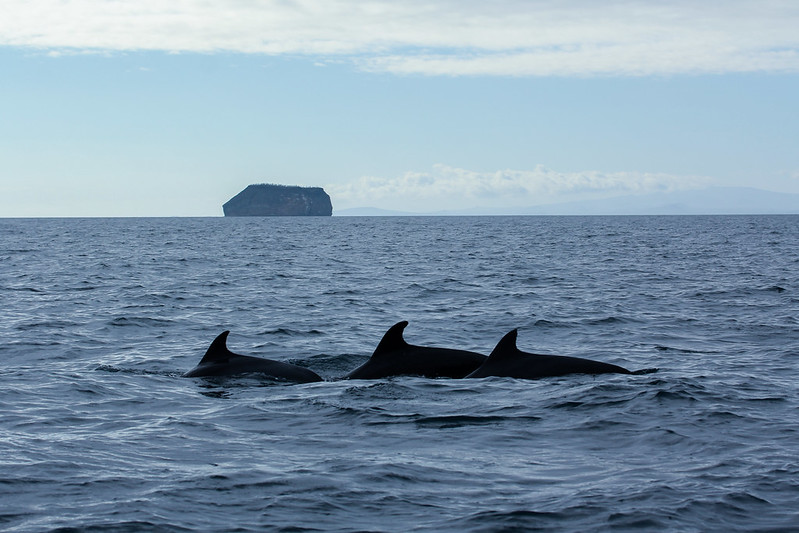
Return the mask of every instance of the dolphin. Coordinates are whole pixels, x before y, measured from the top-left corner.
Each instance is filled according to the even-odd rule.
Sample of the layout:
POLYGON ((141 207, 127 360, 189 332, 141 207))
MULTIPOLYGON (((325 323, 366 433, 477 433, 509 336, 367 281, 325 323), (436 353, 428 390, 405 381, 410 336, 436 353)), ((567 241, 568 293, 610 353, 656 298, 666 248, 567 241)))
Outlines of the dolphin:
POLYGON ((193 369, 184 374, 183 377, 227 376, 246 373, 260 373, 271 378, 303 383, 322 381, 321 376, 306 368, 291 364, 262 358, 239 355, 231 352, 227 347, 226 342, 229 331, 224 331, 214 339, 199 364, 193 369))
POLYGON ((462 378, 479 367, 487 359, 484 355, 468 351, 444 348, 415 346, 407 343, 403 337, 403 331, 408 324, 408 321, 402 321, 389 328, 368 361, 348 374, 344 379, 377 379, 391 376, 408 375, 436 378, 443 377, 462 378))
POLYGON ((482 378, 492 376, 531 379, 560 376, 571 374, 600 374, 609 373, 632 374, 633 372, 619 366, 577 357, 534 354, 520 351, 516 344, 518 330, 514 329, 508 333, 502 338, 482 365, 465 378, 482 378))

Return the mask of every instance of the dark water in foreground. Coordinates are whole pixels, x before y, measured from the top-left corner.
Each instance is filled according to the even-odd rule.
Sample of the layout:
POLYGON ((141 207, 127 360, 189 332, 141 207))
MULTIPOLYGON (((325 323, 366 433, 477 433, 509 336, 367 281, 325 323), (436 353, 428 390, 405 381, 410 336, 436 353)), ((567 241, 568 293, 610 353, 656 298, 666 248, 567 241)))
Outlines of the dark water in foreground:
POLYGON ((779 531, 799 528, 799 217, 610 217, 0 220, 0 530, 439 531, 581 530, 779 531), (660 367, 656 374, 565 377, 535 381, 505 379, 336 381, 365 360, 389 325, 409 319, 406 338, 411 343, 455 347, 488 353, 503 334, 518 326, 520 349, 600 359, 632 369, 660 367), (227 328, 232 351, 303 364, 329 381, 304 385, 273 384, 250 377, 217 380, 181 378, 200 358, 212 339, 227 328))

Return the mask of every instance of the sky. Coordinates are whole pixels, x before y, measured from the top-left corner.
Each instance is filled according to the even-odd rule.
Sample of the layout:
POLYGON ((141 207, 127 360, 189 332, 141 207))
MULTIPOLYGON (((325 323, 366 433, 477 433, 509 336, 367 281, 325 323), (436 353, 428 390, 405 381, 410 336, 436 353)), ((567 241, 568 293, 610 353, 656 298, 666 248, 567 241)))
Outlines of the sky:
POLYGON ((703 2, 676 0, 493 0, 356 1, 340 0, 136 0, 3 0, 0 4, 0 217, 77 216, 222 216, 222 204, 252 182, 325 187, 336 211, 365 206, 412 212, 490 208, 512 209, 537 205, 713 187, 748 187, 799 194, 799 3, 793 0, 703 2))

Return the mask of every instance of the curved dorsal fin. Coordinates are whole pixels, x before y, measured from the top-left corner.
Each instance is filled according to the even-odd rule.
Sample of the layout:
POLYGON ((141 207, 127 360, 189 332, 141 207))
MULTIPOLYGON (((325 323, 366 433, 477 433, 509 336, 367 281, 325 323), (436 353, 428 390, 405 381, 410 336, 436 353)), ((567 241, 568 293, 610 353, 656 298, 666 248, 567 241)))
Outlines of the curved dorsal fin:
POLYGON ((516 342, 517 342, 518 329, 513 329, 502 338, 497 344, 489 356, 489 359, 495 361, 515 356, 519 353, 516 342))
POLYGON ((200 362, 200 364, 226 360, 229 359, 232 354, 226 346, 226 341, 230 331, 224 331, 214 339, 200 362))
POLYGON ((378 357, 381 355, 405 348, 409 345, 406 342, 403 337, 403 331, 408 324, 408 321, 401 321, 396 324, 387 330, 383 337, 374 351, 371 357, 378 357))

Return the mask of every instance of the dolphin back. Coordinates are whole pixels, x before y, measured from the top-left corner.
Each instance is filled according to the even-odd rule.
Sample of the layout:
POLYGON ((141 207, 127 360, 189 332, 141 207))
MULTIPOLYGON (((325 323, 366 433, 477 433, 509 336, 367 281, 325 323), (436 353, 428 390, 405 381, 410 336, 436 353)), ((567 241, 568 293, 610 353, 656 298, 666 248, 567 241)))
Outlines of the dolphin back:
POLYGON ((617 365, 577 357, 535 354, 524 352, 518 349, 516 343, 518 331, 514 329, 501 339, 484 363, 472 373, 465 377, 470 378, 481 378, 494 376, 524 379, 534 379, 561 376, 571 374, 598 374, 613 373, 630 374, 630 371, 617 365))
POLYGON ((475 352, 446 348, 417 346, 409 344, 403 339, 403 331, 409 322, 403 321, 391 327, 384 335, 368 361, 348 374, 345 379, 375 379, 403 375, 433 378, 463 378, 482 364, 485 359, 484 355, 475 352))
POLYGON ((321 377, 311 370, 297 365, 263 358, 239 355, 232 352, 226 347, 226 342, 229 331, 225 331, 214 339, 198 365, 193 369, 185 373, 182 377, 195 377, 228 376, 251 373, 258 373, 272 379, 282 380, 303 383, 322 381, 321 377))

